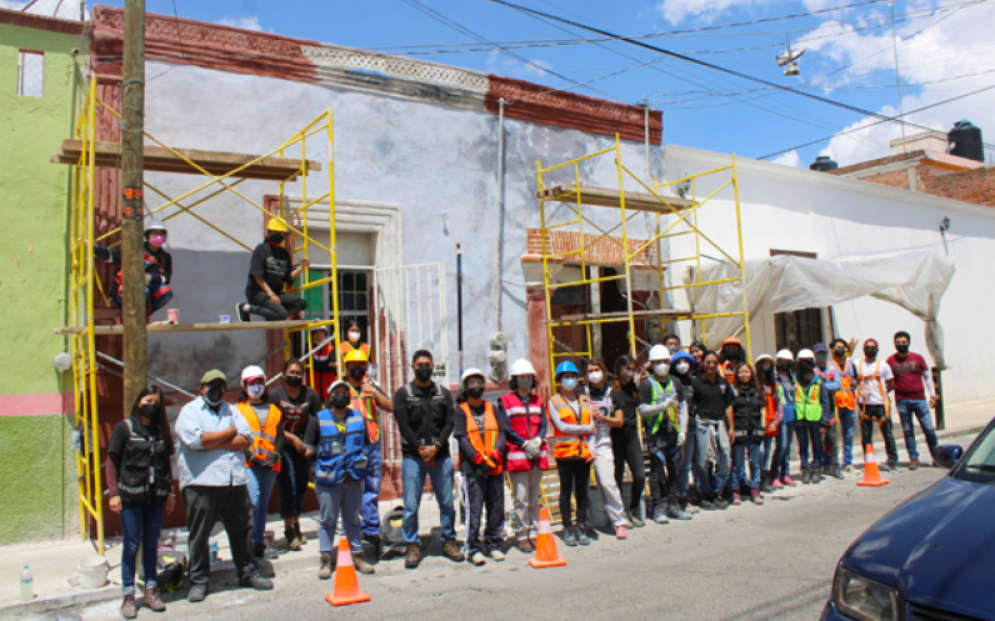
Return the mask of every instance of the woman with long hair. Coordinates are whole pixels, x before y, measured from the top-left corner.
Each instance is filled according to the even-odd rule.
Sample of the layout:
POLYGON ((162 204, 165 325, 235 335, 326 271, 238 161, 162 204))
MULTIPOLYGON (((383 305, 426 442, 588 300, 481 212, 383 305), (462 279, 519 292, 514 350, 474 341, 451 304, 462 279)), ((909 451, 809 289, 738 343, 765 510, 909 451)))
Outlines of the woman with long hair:
POLYGON ((563 527, 563 541, 568 546, 589 545, 591 540, 583 526, 587 519, 589 504, 590 471, 593 458, 590 453, 589 441, 594 431, 589 399, 579 389, 580 372, 573 362, 565 361, 557 365, 554 376, 558 391, 548 400, 548 416, 554 427, 554 451, 560 482, 559 505, 563 527), (576 499, 576 523, 574 519, 572 498, 576 499))
POLYGON ((612 427, 610 431, 615 472, 615 481, 619 491, 623 490, 624 471, 627 463, 632 477, 632 484, 629 504, 626 510, 627 524, 636 527, 644 526, 641 506, 646 480, 646 476, 639 433, 639 418, 638 371, 636 359, 626 354, 618 357, 614 366, 614 376, 612 382, 612 403, 617 415, 621 411, 622 419, 622 426, 612 427))
POLYGON ((701 373, 703 369, 703 359, 705 354, 708 350, 704 343, 699 340, 695 340, 689 345, 688 352, 693 358, 695 363, 694 368, 696 376, 701 373))
POLYGON ((158 542, 165 513, 173 513, 176 498, 171 463, 174 447, 161 391, 157 386, 151 385, 142 389, 138 395, 128 418, 117 423, 112 434, 106 462, 106 473, 110 509, 120 515, 123 539, 121 569, 123 599, 121 612, 124 619, 134 619, 138 615, 135 588, 136 560, 140 547, 142 551, 145 585, 144 603, 147 607, 158 613, 165 610, 157 584, 158 542))
POLYGON ((704 496, 699 506, 704 510, 727 509, 727 503, 719 497, 728 479, 730 470, 730 452, 729 431, 733 424, 732 390, 719 371, 719 357, 717 353, 709 351, 702 356, 703 369, 699 376, 693 379, 693 398, 697 421, 697 443, 695 459, 695 478, 697 490, 704 496))
POLYGON ((736 367, 732 388, 733 392, 733 424, 728 435, 732 446, 732 465, 730 479, 733 505, 741 505, 740 488, 747 481, 746 465, 747 453, 750 467, 749 487, 752 500, 755 504, 762 505, 764 501, 759 489, 764 435, 763 417, 765 405, 762 387, 752 367, 745 362, 736 367))
POLYGON ((595 431, 591 441, 591 451, 595 459, 594 463, 597 483, 602 492, 606 512, 618 539, 625 539, 627 535, 627 522, 620 490, 616 483, 614 457, 612 446, 611 431, 624 425, 624 413, 614 407, 607 365, 601 359, 592 359, 587 366, 587 385, 595 431))

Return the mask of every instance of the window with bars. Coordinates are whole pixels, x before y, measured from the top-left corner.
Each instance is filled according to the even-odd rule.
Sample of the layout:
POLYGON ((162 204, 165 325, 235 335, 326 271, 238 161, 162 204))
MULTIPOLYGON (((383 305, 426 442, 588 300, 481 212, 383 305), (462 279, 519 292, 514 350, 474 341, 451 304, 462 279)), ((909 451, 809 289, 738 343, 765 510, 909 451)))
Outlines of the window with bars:
POLYGON ((43 51, 21 50, 19 55, 18 66, 17 94, 21 96, 34 97, 42 97, 44 93, 44 70, 45 60, 43 51))

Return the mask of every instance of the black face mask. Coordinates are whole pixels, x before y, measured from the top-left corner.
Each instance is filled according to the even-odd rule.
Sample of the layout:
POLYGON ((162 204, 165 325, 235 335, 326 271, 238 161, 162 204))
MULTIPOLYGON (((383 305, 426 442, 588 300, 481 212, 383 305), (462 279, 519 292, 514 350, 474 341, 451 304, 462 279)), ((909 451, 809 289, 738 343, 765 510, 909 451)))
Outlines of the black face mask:
POLYGON ((740 354, 738 349, 731 349, 729 350, 724 350, 723 354, 726 360, 740 360, 740 354))
POLYGON ((349 406, 351 399, 348 395, 334 395, 331 399, 331 403, 334 409, 343 409, 349 406))
POLYGON ((138 412, 141 417, 148 419, 153 422, 155 422, 159 414, 159 407, 154 404, 143 404, 138 407, 138 412))
POLYGON ((906 344, 902 344, 900 345, 896 345, 896 349, 898 352, 903 354, 908 353, 910 345, 906 344))
POLYGON ((845 355, 845 348, 836 348, 834 351, 834 355, 837 357, 844 357, 845 355))
POLYGON ((430 365, 421 365, 415 368, 415 376, 418 381, 422 382, 426 382, 432 379, 433 369, 430 365))
POLYGON ((211 406, 218 406, 222 401, 224 394, 224 389, 218 386, 209 386, 204 397, 205 401, 211 406))
POLYGON ((358 380, 362 380, 366 376, 367 368, 360 366, 353 366, 349 368, 349 376, 353 379, 358 380))
POLYGON ((294 387, 300 387, 303 383, 303 377, 299 376, 285 376, 285 382, 287 386, 294 387))
POLYGON ((802 374, 806 375, 814 373, 815 365, 813 361, 807 359, 799 362, 799 369, 802 374))
POLYGON ((792 364, 787 361, 782 361, 777 363, 777 367, 779 371, 785 372, 789 372, 791 368, 792 364))
POLYGON ((871 358, 876 357, 878 350, 875 348, 865 348, 864 353, 866 357, 871 358))
POLYGON ((474 387, 467 389, 467 395, 472 398, 476 399, 480 399, 484 393, 484 387, 474 387))
POLYGON ((275 233, 270 235, 268 239, 271 243, 279 245, 279 244, 283 243, 284 239, 284 234, 275 233))

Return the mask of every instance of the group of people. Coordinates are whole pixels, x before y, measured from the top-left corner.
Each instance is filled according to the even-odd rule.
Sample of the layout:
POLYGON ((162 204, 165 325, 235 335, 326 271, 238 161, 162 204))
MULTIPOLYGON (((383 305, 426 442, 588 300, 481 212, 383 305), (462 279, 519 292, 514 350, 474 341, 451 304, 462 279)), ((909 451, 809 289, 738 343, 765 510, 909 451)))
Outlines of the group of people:
MULTIPOLYGON (((876 340, 864 341, 864 360, 852 361, 842 340, 800 351, 759 356, 751 366, 738 339, 727 339, 718 353, 695 341, 684 352, 676 335, 651 348, 645 365, 625 354, 611 367, 595 358, 581 368, 567 360, 554 369, 555 391, 548 400, 540 397, 536 368, 525 358, 511 364, 509 390, 492 402, 483 398, 488 387, 485 372, 471 367, 461 374, 457 395, 436 381, 433 353, 422 349, 412 355, 412 381, 388 397, 369 379, 369 348, 350 339, 342 356, 342 372, 315 391, 312 374, 299 359, 285 362, 282 385, 272 388, 262 368, 252 365, 242 371, 236 405, 225 400, 229 379, 217 369, 202 376, 198 397, 183 407, 171 431, 161 390, 152 385, 140 392, 129 417, 114 427, 106 467, 111 509, 121 515, 123 617, 135 618, 139 605, 135 582, 138 549, 155 550, 164 518, 181 494, 189 530, 189 601, 204 601, 208 591, 211 528, 219 518, 225 527, 241 585, 264 591, 274 586, 259 570, 266 549, 265 526, 271 492, 277 482, 287 548, 298 551, 307 541, 298 520, 312 479, 320 510, 318 578, 329 579, 335 568, 335 531, 340 518, 358 572, 375 573, 363 542, 379 557, 383 548, 379 514, 382 412, 393 412, 402 446, 403 521, 400 536, 406 568, 418 567, 423 557, 417 516, 426 480, 430 478, 440 512, 444 557, 477 565, 505 559, 505 484, 514 498, 514 545, 526 555, 535 551, 543 496, 542 477, 553 459, 561 483, 558 506, 565 546, 589 545, 596 536, 590 494, 592 466, 603 497, 606 517, 619 540, 651 518, 656 523, 692 519, 695 512, 741 504, 742 496, 763 505, 764 494, 795 484, 788 467, 796 438, 804 484, 819 483, 823 476, 843 477, 853 461, 852 436, 858 419, 865 446, 878 426, 886 442, 890 469, 898 461, 889 408, 889 393, 894 391, 913 469, 919 465, 912 418, 919 419, 931 452, 937 445, 929 410, 936 402, 929 370, 921 356, 909 352, 909 335, 895 335, 896 355, 881 362, 876 340), (466 534, 463 547, 456 542, 455 469, 461 472, 466 534), (837 418, 843 441, 836 442, 837 418), (459 451, 450 455, 450 437, 459 451), (177 473, 170 466, 175 452, 177 473)), ((157 554, 143 554, 145 606, 164 611, 157 584, 157 554)))

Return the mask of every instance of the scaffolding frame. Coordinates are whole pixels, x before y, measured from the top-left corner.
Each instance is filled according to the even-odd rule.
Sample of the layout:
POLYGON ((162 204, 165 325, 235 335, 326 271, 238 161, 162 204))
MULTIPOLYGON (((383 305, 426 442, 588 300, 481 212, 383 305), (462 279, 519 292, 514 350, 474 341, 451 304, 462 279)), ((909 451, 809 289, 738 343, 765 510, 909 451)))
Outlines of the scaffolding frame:
MULTIPOLYGON (((220 226, 193 212, 194 208, 223 193, 233 193, 269 217, 285 223, 292 232, 291 256, 310 260, 310 252, 316 247, 329 253, 330 277, 311 280, 309 268, 302 271, 298 285, 288 291, 296 293, 329 284, 332 310, 330 319, 271 322, 259 321, 255 325, 219 323, 153 327, 155 333, 260 329, 283 329, 286 344, 295 333, 304 332, 307 352, 314 353, 311 330, 326 325, 332 334, 337 362, 341 369, 341 346, 336 240, 333 112, 328 108, 272 151, 259 156, 237 156, 230 164, 220 163, 225 171, 210 170, 197 157, 223 156, 231 160, 233 155, 175 149, 146 131, 145 139, 158 146, 157 152, 170 161, 169 168, 151 168, 165 172, 198 175, 208 178, 193 189, 173 197, 145 180, 144 187, 166 202, 145 213, 146 219, 171 207, 177 210, 161 218, 162 222, 186 213, 248 251, 253 249, 220 226), (308 173, 322 167, 306 158, 309 137, 327 144, 328 191, 316 197, 308 197, 308 173), (235 187, 248 178, 265 179, 279 183, 279 209, 274 214, 235 187), (308 210, 327 200, 329 211, 329 242, 327 246, 309 234, 308 210), (286 184, 300 181, 301 206, 290 212, 286 206, 286 184), (300 160, 285 159, 286 154, 300 148, 300 160), (209 189, 210 193, 187 204, 182 203, 209 189)), ((115 332, 95 326, 96 295, 102 296, 106 307, 110 305, 96 269, 93 247, 120 232, 120 225, 97 237, 95 232, 97 167, 118 167, 117 161, 108 161, 105 142, 98 141, 98 110, 110 111, 112 122, 120 122, 121 115, 97 96, 97 79, 92 76, 83 91, 73 130, 75 141, 68 156, 65 143, 53 162, 70 164, 72 183, 67 254, 70 260, 69 299, 66 326, 54 332, 67 337, 73 362, 74 420, 79 440, 76 453, 81 537, 87 540, 90 520, 95 527, 97 553, 105 554, 103 500, 99 430, 97 374, 102 367, 97 358, 107 356, 97 350, 96 335, 115 332)), ((284 359, 291 358, 291 348, 284 345, 284 359)), ((176 387, 150 376, 150 382, 176 387)), ((314 366, 307 362, 313 385, 314 366)))
MULTIPOLYGON (((636 323, 661 318, 666 320, 699 322, 720 317, 742 317, 747 351, 751 348, 748 308, 746 294, 738 178, 734 154, 729 165, 680 178, 666 183, 646 182, 623 164, 620 136, 615 135, 615 145, 544 168, 541 159, 537 161, 538 191, 542 261, 543 268, 549 367, 554 372, 558 358, 580 357, 590 359, 594 354, 591 327, 597 324, 627 322, 629 353, 638 359, 636 323), (559 288, 584 286, 616 280, 625 288, 626 308, 624 312, 573 315, 553 317, 552 293, 559 288), (664 309, 668 291, 682 290, 687 294, 692 288, 718 286, 730 282, 741 282, 743 294, 742 310, 723 313, 695 313, 693 309, 664 309), (700 209, 731 184, 734 190, 736 221, 736 248, 728 253, 699 227, 697 215, 700 209), (617 191, 581 185, 581 164, 613 155, 618 179, 617 191), (633 308, 633 269, 656 271, 659 308, 638 311, 633 308), (620 275, 588 278, 588 266, 600 265, 589 258, 590 248, 605 242, 620 248, 622 258, 620 275), (702 248, 705 243, 713 247, 740 270, 738 277, 705 282, 701 276, 702 248), (583 351, 557 351, 556 329, 581 325, 586 333, 587 349, 583 351), (663 260, 662 239, 691 234, 695 236, 695 251, 692 256, 663 260), (636 214, 649 212, 655 216, 655 235, 637 245, 630 240, 629 223, 636 214), (668 265, 691 262, 695 265, 696 280, 690 283, 666 285, 664 275, 668 265), (551 248, 551 231, 576 226, 576 246, 554 255, 551 248), (610 227, 596 224, 584 207, 618 209, 619 222, 610 227), (697 195, 697 182, 700 178, 729 173, 729 178, 700 200, 697 195), (581 267, 581 281, 553 282, 554 274, 567 264, 581 267), (573 169, 573 184, 547 187, 547 178, 553 171, 573 169), (552 222, 547 205, 550 201, 567 205, 570 220, 552 222), (661 195, 660 190, 667 187, 688 188, 681 197, 661 195), (634 193, 625 189, 627 177, 647 192, 634 193), (590 241, 585 237, 585 224, 600 233, 590 241), (612 234, 621 231, 621 244, 612 234), (674 230, 683 223, 685 230, 674 230)), ((556 383, 555 374, 551 381, 554 390, 556 383)))

